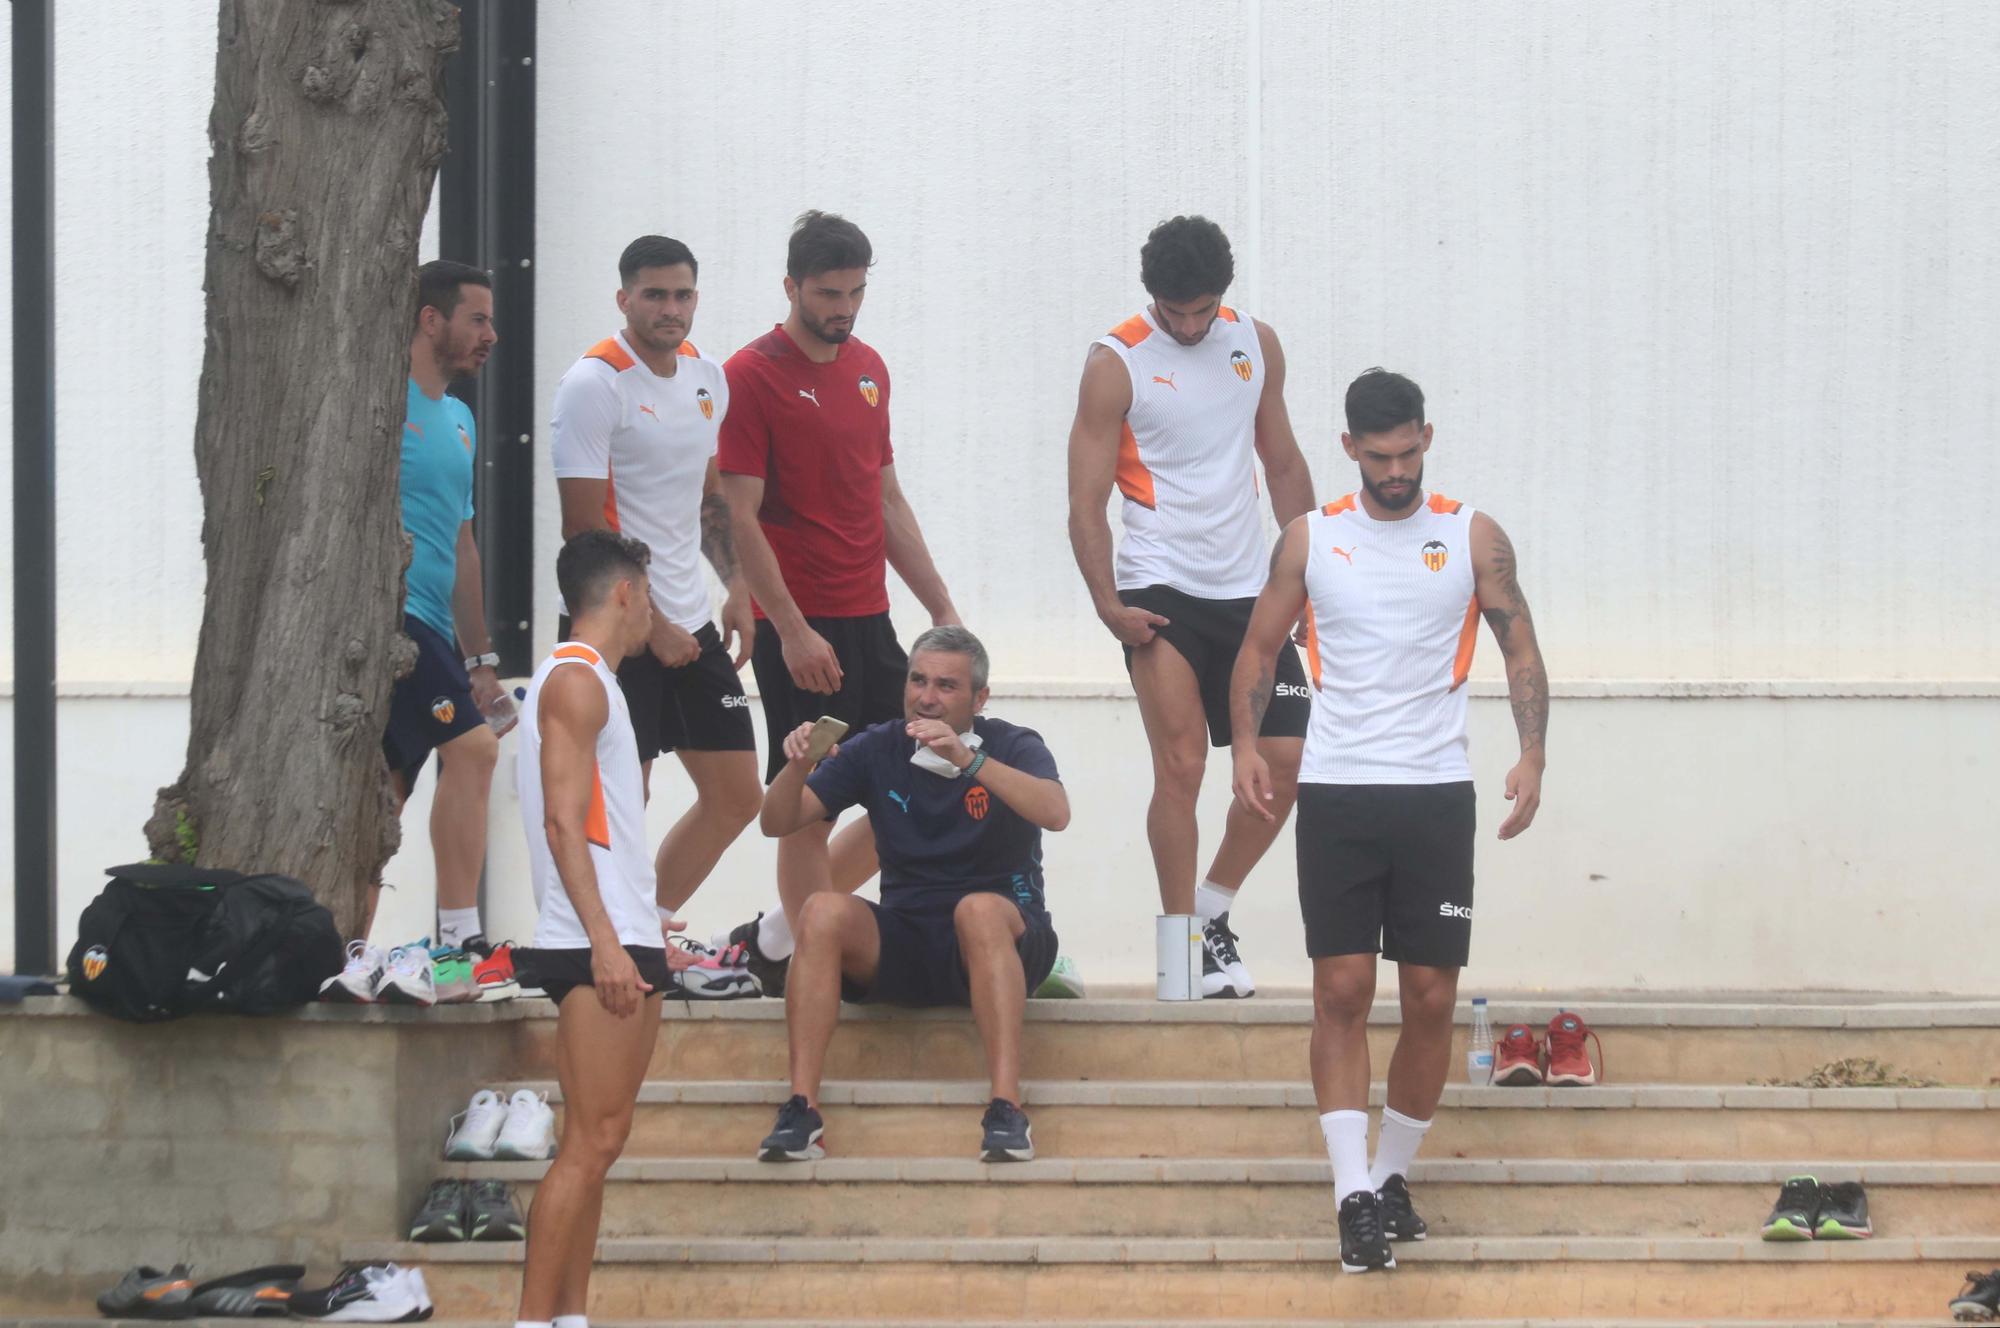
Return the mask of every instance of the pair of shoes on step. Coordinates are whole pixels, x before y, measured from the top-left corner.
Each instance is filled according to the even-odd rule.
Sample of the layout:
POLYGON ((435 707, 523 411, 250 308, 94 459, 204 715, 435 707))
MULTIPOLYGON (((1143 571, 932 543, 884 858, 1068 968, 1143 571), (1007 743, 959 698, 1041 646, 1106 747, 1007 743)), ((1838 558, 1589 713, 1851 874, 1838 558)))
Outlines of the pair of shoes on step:
POLYGON ((179 1263, 164 1271, 143 1265, 130 1270, 95 1302, 103 1315, 116 1318, 171 1319, 285 1316, 306 1270, 302 1265, 276 1265, 255 1268, 198 1283, 189 1264, 179 1263))
POLYGON ((1361 1190, 1350 1194, 1340 1203, 1338 1214, 1342 1272, 1353 1273, 1394 1269, 1396 1265, 1392 1244, 1426 1240, 1427 1224, 1416 1214, 1405 1177, 1397 1173, 1388 1177, 1378 1191, 1361 1190))
POLYGON ((506 1182, 492 1179, 470 1181, 446 1178, 433 1181, 413 1218, 408 1238, 414 1242, 514 1241, 525 1240, 525 1222, 506 1182))
POLYGON ((1859 1182, 1821 1183, 1814 1176, 1794 1176, 1783 1182, 1778 1200, 1762 1227, 1763 1241, 1845 1240, 1870 1238, 1874 1235, 1865 1190, 1859 1182))
POLYGON ((1510 1026, 1495 1045, 1491 1083, 1496 1086, 1594 1086, 1600 1082, 1604 1060, 1601 1042, 1580 1015, 1563 1010, 1550 1020, 1545 1041, 1537 1038, 1533 1029, 1523 1023, 1510 1026), (1597 1063, 1593 1065, 1586 1046, 1586 1041, 1597 1044, 1597 1063))
MULTIPOLYGON (((825 1157, 823 1120, 819 1112, 808 1104, 804 1096, 795 1094, 780 1108, 775 1127, 758 1148, 758 1160, 768 1162, 795 1162, 816 1160, 825 1157)), ((996 1163, 1033 1160, 1034 1152, 1030 1120, 1019 1105, 1000 1097, 992 1098, 982 1120, 981 1160, 996 1163)))
POLYGON ((545 1094, 521 1088, 506 1100, 497 1089, 483 1089, 473 1093, 465 1111, 454 1117, 443 1155, 450 1161, 516 1160, 521 1161, 548 1160, 555 1153, 554 1116, 545 1094))
POLYGON ((329 1003, 406 1005, 424 1007, 499 999, 516 993, 511 942, 490 948, 481 937, 473 937, 460 946, 432 946, 428 937, 386 951, 361 939, 348 942, 343 970, 322 982, 318 999, 329 1003))

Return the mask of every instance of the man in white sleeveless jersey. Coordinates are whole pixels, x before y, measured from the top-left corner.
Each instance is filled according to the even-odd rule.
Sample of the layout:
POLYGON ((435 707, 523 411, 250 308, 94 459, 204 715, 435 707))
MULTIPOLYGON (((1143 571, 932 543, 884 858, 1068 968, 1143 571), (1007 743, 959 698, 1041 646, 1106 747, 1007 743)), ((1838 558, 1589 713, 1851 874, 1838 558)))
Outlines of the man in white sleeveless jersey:
POLYGON ((1154 782, 1146 827, 1164 912, 1204 918, 1204 997, 1245 997, 1255 990, 1228 919, 1236 892, 1277 835, 1289 810, 1311 702, 1303 672, 1289 645, 1279 651, 1273 701, 1247 735, 1275 775, 1270 819, 1231 806, 1220 846, 1198 886, 1196 808, 1208 747, 1231 745, 1229 677, 1265 569, 1258 463, 1261 459, 1271 508, 1281 524, 1313 508, 1312 476, 1294 438, 1283 396, 1285 361, 1275 331, 1222 303, 1234 271, 1228 240, 1214 221, 1179 215, 1153 229, 1141 251, 1141 279, 1153 303, 1092 345, 1086 361, 1070 443, 1070 535, 1076 559, 1101 620, 1122 645, 1151 750, 1154 782), (1122 496, 1122 535, 1114 560, 1105 504, 1114 484, 1122 496))
POLYGON ((561 1146, 531 1205, 519 1324, 532 1328, 582 1325, 606 1174, 622 1150, 659 1027, 661 992, 668 982, 663 921, 655 903, 653 865, 645 834, 640 751, 614 664, 646 645, 652 624, 646 544, 609 530, 590 530, 569 539, 557 559, 557 579, 572 620, 569 636, 538 669, 527 690, 519 724, 518 785, 538 914, 533 946, 515 952, 521 984, 541 988, 558 1006, 556 1065, 565 1108, 561 1146))
POLYGON ((1424 459, 1432 439, 1420 389, 1407 377, 1372 368, 1348 388, 1343 446, 1361 470, 1362 489, 1288 524, 1279 541, 1231 680, 1235 793, 1245 810, 1268 815, 1278 801, 1267 760, 1243 735, 1255 728, 1272 696, 1276 656, 1303 608, 1314 702, 1299 780, 1296 828, 1300 903, 1315 977, 1311 1064, 1320 1122, 1333 1166, 1344 1272, 1395 1267, 1390 1241, 1424 1239, 1425 1227, 1412 1205, 1406 1177, 1441 1095, 1448 1070, 1458 974, 1468 958, 1473 905, 1474 793, 1468 755, 1466 682, 1483 613, 1504 658, 1521 753, 1504 786, 1513 808, 1498 830, 1503 841, 1529 828, 1539 806, 1548 708, 1547 678, 1508 538, 1492 518, 1422 486, 1424 459), (1378 952, 1398 963, 1402 1026, 1387 1076, 1387 1106, 1372 1167, 1366 1144, 1370 1062, 1365 1027, 1375 991, 1378 952))

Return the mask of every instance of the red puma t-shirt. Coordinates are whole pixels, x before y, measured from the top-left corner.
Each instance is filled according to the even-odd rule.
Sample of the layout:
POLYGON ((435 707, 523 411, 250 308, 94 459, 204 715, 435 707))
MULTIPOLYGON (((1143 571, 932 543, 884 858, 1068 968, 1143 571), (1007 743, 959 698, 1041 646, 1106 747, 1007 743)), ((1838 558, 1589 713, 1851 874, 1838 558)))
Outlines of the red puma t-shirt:
POLYGON ((760 477, 766 482, 759 519, 790 593, 803 615, 821 617, 860 617, 888 612, 881 471, 893 462, 889 418, 889 378, 883 360, 870 346, 851 338, 839 346, 835 360, 822 364, 807 358, 780 326, 738 351, 725 364, 730 402, 717 442, 720 472, 760 477))

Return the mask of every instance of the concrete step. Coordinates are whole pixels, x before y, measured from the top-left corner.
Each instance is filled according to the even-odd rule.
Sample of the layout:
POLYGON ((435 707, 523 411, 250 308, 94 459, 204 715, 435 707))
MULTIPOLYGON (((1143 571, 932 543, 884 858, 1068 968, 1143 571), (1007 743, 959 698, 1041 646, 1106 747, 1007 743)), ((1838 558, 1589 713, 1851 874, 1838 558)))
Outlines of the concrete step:
MULTIPOLYGON (((1585 1320, 1536 1318, 1456 1319, 1372 1321, 1369 1328, 1712 1328, 1720 1323, 1729 1328, 1796 1328, 1803 1320, 1671 1320, 1649 1319, 1585 1320)), ((728 1319, 680 1319, 675 1328, 820 1328, 851 1328, 861 1322, 880 1328, 922 1328, 934 1320, 851 1318, 728 1319)), ((157 1320, 108 1319, 99 1317, 41 1317, 37 1318, 0 1318, 0 1328, 150 1328, 157 1320)), ((1937 1316, 1908 1320, 1809 1320, 1818 1328, 1896 1328, 1937 1323, 1937 1316)), ((1187 1322, 1175 1319, 1089 1321, 1089 1328, 1162 1328, 1187 1322)), ((430 1319, 431 1328, 510 1328, 512 1318, 486 1320, 430 1319)), ((1018 1321, 953 1320, 953 1328, 1018 1328, 1018 1321)), ((593 1320, 594 1328, 658 1328, 649 1320, 593 1320)), ((180 1321, 196 1328, 240 1328, 241 1320, 200 1318, 180 1321)), ((1232 1319, 1228 1328, 1277 1328, 1286 1321, 1232 1319)), ((1043 1320, 1040 1328, 1081 1328, 1084 1320, 1043 1320)), ((1349 1328, 1366 1320, 1316 1320, 1318 1328, 1349 1328)))
MULTIPOLYGON (((1602 1041, 1609 1083, 1733 1083, 1796 1078, 1837 1059, 1867 1056, 1948 1085, 1985 1085, 2000 1068, 2000 1002, 1944 1001, 1793 1005, 1658 1001, 1609 1002, 1582 1007, 1602 1041)), ((1257 997, 1249 1000, 1178 1003, 1132 1000, 1030 1001, 1023 1072, 1035 1079, 1151 1079, 1169 1065, 1181 1077, 1221 1082, 1296 1078, 1305 1072, 1311 1007, 1306 999, 1257 997)), ((828 1075, 856 1079, 975 1078, 986 1073, 983 1051, 967 1011, 910 1011, 847 1007, 829 1053, 828 1075)), ((676 1080, 783 1077, 787 1065, 782 1002, 751 1001, 666 1006, 651 1074, 676 1080)), ((516 1073, 533 1077, 553 1077, 553 1019, 522 1011, 516 1073)), ((1370 1051, 1378 1070, 1385 1067, 1396 1036, 1397 1010, 1384 1004, 1371 1017, 1370 1051)), ((1556 1006, 1537 997, 1494 1006, 1497 1024, 1518 1019, 1543 1028, 1556 1006)), ((1462 1019, 1454 1065, 1461 1065, 1467 1019, 1462 1019)))
MULTIPOLYGON (((1651 1156, 1672 1159, 1816 1157, 1980 1161, 2000 1158, 2000 1089, 1804 1089, 1667 1085, 1578 1089, 1450 1088, 1424 1148, 1428 1158, 1621 1158, 1642 1147, 1651 1156)), ((1045 1157, 1307 1157, 1323 1146, 1309 1084, 1281 1082, 1112 1082, 1024 1082, 1037 1150, 1045 1157)), ((987 1089, 981 1082, 915 1081, 829 1081, 821 1094, 829 1152, 838 1157, 961 1157, 976 1152, 987 1089)), ((752 1156, 787 1093, 784 1082, 716 1081, 644 1084, 627 1151, 637 1156, 752 1156)))
MULTIPOLYGON (((709 1237, 924 1237, 946 1232, 970 1238, 1052 1236, 1124 1238, 1264 1236, 1303 1239, 1328 1235, 1333 1219, 1328 1162, 1322 1157, 1259 1162, 1236 1159, 1042 1160, 995 1166, 968 1159, 829 1159, 816 1163, 777 1165, 730 1159, 625 1159, 615 1166, 605 1198, 603 1236, 644 1237, 685 1230, 697 1215, 700 1233, 709 1237)), ((1804 1171, 1826 1180, 1863 1179, 1870 1184, 1871 1213, 1879 1235, 1927 1237, 2000 1231, 2000 1163, 1809 1165, 1618 1160, 1601 1163, 1505 1161, 1417 1163, 1413 1178, 1415 1199, 1434 1236, 1742 1236, 1756 1232, 1784 1177, 1804 1171)), ((525 1210, 545 1163, 487 1163, 447 1168, 469 1177, 512 1180, 525 1210)))
MULTIPOLYGON (((1595 1323, 1622 1318, 1783 1318, 1810 1323, 1938 1316, 1969 1266, 2000 1262, 2000 1236, 1771 1245, 1752 1239, 1547 1238, 1445 1239, 1398 1247, 1399 1271, 1355 1277, 1338 1273, 1333 1240, 1098 1240, 1067 1238, 1000 1240, 602 1240, 591 1286, 590 1314, 605 1318, 806 1318, 945 1321, 996 1317, 1008 1321, 1169 1319, 1406 1320, 1413 1316, 1539 1314, 1557 1306, 1565 1316, 1595 1323)), ((356 1242, 342 1247, 345 1259, 424 1262, 433 1295, 451 1317, 500 1318, 512 1313, 519 1284, 520 1246, 356 1242)))

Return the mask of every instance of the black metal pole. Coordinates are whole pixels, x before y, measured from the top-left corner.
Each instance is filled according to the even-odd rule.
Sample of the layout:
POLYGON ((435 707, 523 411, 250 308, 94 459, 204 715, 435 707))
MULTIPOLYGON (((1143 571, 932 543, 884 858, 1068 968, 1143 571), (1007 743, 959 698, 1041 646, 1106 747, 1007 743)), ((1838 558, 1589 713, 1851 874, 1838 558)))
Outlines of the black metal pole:
POLYGON ((53 159, 53 38, 50 0, 12 0, 12 30, 13 494, 14 702, 14 969, 21 974, 53 974, 56 962, 56 806, 54 334, 52 241, 53 159))

